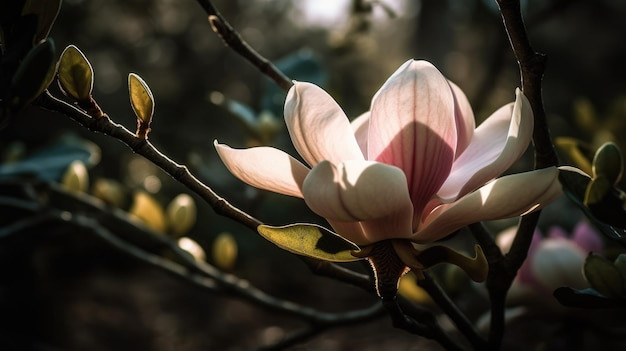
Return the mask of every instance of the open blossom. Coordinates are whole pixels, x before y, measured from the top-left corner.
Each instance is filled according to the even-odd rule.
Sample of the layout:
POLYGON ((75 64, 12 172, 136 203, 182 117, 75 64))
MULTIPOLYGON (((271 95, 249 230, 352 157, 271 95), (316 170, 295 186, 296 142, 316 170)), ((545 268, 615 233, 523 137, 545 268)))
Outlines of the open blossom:
POLYGON ((237 150, 215 142, 218 153, 229 170, 241 180, 255 187, 302 198, 315 213, 326 218, 338 234, 360 246, 388 239, 401 238, 424 244, 444 237, 473 222, 511 217, 542 207, 560 194, 556 167, 497 178, 520 157, 529 144, 533 128, 532 109, 524 96, 518 89, 515 102, 503 106, 476 128, 473 113, 465 94, 454 84, 450 82, 429 62, 409 60, 392 75, 374 96, 370 110, 351 122, 333 98, 320 88, 310 83, 295 82, 287 96, 284 110, 285 120, 294 146, 308 167, 283 151, 268 146, 237 150))

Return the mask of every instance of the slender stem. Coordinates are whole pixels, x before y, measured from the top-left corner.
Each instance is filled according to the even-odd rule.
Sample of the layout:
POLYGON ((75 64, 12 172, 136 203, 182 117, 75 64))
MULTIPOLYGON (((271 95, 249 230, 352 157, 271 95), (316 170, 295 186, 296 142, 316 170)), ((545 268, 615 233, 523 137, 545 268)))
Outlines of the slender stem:
POLYGON ((64 114, 88 129, 108 135, 121 141, 130 147, 133 151, 149 160, 209 203, 216 213, 235 220, 256 231, 256 229, 262 222, 237 208, 218 195, 210 188, 193 176, 186 166, 177 164, 154 147, 148 140, 137 138, 134 134, 124 127, 111 121, 108 115, 95 119, 77 108, 53 96, 47 91, 36 101, 41 107, 64 114))
POLYGON ((311 338, 319 334, 324 331, 334 327, 343 326, 366 322, 386 315, 386 311, 380 302, 367 308, 348 312, 342 314, 338 314, 329 318, 312 321, 309 326, 300 330, 294 332, 286 336, 274 344, 261 347, 260 350, 268 351, 271 350, 281 350, 311 338))
POLYGON ((485 348, 486 344, 485 339, 478 334, 473 324, 461 310, 455 304, 432 276, 428 272, 424 272, 425 279, 418 280, 418 284, 425 290, 426 290, 433 300, 452 321, 463 335, 464 335, 476 350, 481 350, 485 348))
MULTIPOLYGON (((498 5, 511 46, 519 65, 522 89, 525 95, 529 100, 534 116, 534 123, 533 140, 536 169, 558 165, 556 152, 551 139, 543 103, 542 92, 542 81, 546 63, 546 56, 537 52, 532 47, 524 23, 519 0, 496 0, 498 5)), ((509 252, 504 258, 490 265, 490 270, 486 285, 489 292, 491 303, 491 323, 488 350, 500 350, 504 331, 504 315, 506 295, 519 268, 526 257, 532 237, 532 233, 538 221, 540 210, 522 218, 516 237, 509 252)))
POLYGON ((546 61, 546 56, 537 52, 532 48, 524 23, 519 0, 496 0, 499 6, 501 14, 510 42, 511 46, 518 61, 523 92, 529 100, 534 114, 535 123, 533 137, 533 141, 535 148, 535 158, 536 168, 543 168, 558 165, 556 152, 552 143, 545 113, 542 96, 542 82, 546 61))
POLYGON ((278 86, 287 91, 293 85, 292 80, 288 77, 269 61, 252 48, 228 22, 215 7, 210 0, 196 0, 203 8, 209 17, 209 21, 214 31, 221 37, 225 44, 234 50, 234 51, 247 60, 264 74, 275 82, 278 86))

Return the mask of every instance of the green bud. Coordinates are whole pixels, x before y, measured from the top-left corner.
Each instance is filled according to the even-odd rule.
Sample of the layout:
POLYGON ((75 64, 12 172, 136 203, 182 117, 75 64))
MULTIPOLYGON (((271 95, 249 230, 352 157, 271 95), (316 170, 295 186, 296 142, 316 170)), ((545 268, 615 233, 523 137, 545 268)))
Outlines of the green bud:
POLYGON ((614 142, 605 142, 596 152, 593 160, 592 169, 594 178, 600 176, 604 176, 613 185, 617 184, 620 180, 624 171, 623 157, 620 149, 614 142))
POLYGON ((195 241, 187 237, 182 237, 178 239, 177 243, 180 248, 187 252, 197 261, 202 262, 206 261, 206 255, 204 249, 195 241))
POLYGON ((218 235, 214 242, 213 247, 213 260, 216 266, 223 270, 228 271, 232 270, 236 262, 238 253, 238 246, 236 241, 232 235, 227 232, 223 232, 218 235))
POLYGON ((76 161, 72 162, 65 172, 62 178, 61 183, 64 188, 69 191, 74 192, 85 192, 88 188, 89 181, 89 177, 87 169, 85 165, 82 161, 76 161))
POLYGON ((59 59, 57 71, 59 85, 64 94, 78 101, 85 101, 91 98, 93 86, 93 70, 91 65, 83 53, 75 45, 70 45, 64 50, 59 59))
POLYGON ((195 224, 197 211, 195 202, 192 197, 186 194, 180 194, 171 201, 166 210, 166 215, 169 226, 169 232, 176 237, 180 237, 184 234, 195 224))
POLYGON ((599 255, 595 254, 590 254, 587 258, 584 265, 584 275, 591 287, 605 296, 611 298, 622 298, 626 297, 626 290, 624 287, 624 280, 622 275, 616 266, 611 262, 599 255))
POLYGON ((24 59, 20 64, 12 79, 12 99, 11 103, 14 109, 17 110, 29 103, 42 93, 50 84, 54 76, 55 68, 55 46, 52 39, 46 39, 30 50, 24 59))

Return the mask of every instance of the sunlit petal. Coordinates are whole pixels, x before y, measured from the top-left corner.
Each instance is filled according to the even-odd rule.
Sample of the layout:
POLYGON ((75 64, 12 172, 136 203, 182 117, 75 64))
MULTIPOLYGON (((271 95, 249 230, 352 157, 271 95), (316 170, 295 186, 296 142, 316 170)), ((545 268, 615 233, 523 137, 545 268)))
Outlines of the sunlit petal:
POLYGON ((366 237, 360 222, 356 222, 352 221, 349 222, 332 220, 327 220, 337 234, 358 245, 366 245, 372 243, 366 237))
POLYGON ((416 213, 420 212, 432 195, 436 193, 447 177, 452 166, 457 143, 454 96, 448 82, 433 65, 425 61, 410 60, 398 69, 387 81, 377 93, 372 101, 368 143, 368 160, 374 160, 399 167, 405 172, 409 185, 409 191, 416 213))
POLYGON ((363 155, 355 138, 348 119, 335 100, 322 89, 312 83, 294 82, 287 96, 284 109, 285 119, 293 144, 299 153, 310 166, 314 166, 322 160, 328 160, 332 162, 339 162, 345 160, 360 160, 364 159, 363 155))
POLYGON ((244 182, 254 187, 296 197, 302 197, 302 185, 306 176, 309 172, 308 168, 298 161, 283 151, 269 147, 260 147, 245 149, 234 149, 215 141, 214 145, 221 159, 231 173, 244 182))
POLYGON ((367 153, 368 135, 370 112, 368 111, 355 118, 351 123, 351 126, 356 139, 359 146, 365 158, 367 158, 367 153))
POLYGON ((558 170, 554 167, 547 168, 498 178, 455 202, 455 203, 442 205, 427 216, 425 221, 413 238, 414 242, 431 242, 442 238, 466 225, 480 221, 500 219, 514 217, 541 208, 558 197, 562 192, 561 186, 558 180, 558 170))
POLYGON ((514 104, 505 105, 494 113, 477 128, 471 142, 465 151, 454 163, 450 175, 437 194, 443 202, 452 201, 474 190, 481 185, 501 174, 513 164, 523 154, 531 140, 533 128, 533 116, 531 107, 526 97, 518 89, 516 93, 516 100, 514 104))
POLYGON ((455 114, 458 138, 456 152, 456 158, 466 149, 473 137, 475 126, 475 119, 474 114, 468 99, 463 91, 455 84, 449 81, 451 87, 455 98, 455 114))
MULTIPOLYGON (((306 203, 316 213, 328 219, 335 221, 360 221, 364 230, 365 238, 371 242, 392 238, 407 237, 411 235, 413 209, 408 195, 406 179, 403 172, 396 167, 369 161, 348 161, 335 165, 327 161, 323 161, 313 168, 303 184, 303 192, 306 203)), ((354 240, 358 244, 363 244, 364 240, 354 240)))

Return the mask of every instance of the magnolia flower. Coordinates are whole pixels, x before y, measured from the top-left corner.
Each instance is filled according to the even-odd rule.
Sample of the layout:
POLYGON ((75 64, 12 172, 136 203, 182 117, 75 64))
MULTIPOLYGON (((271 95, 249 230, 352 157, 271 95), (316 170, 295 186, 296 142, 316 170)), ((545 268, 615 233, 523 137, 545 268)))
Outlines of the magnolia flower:
POLYGON ((428 243, 444 237, 470 223, 516 216, 540 208, 561 194, 555 167, 493 179, 510 167, 522 154, 529 144, 533 128, 533 115, 528 101, 518 89, 515 102, 502 106, 476 129, 473 113, 467 98, 460 88, 448 80, 429 62, 409 60, 394 73, 373 97, 370 110, 351 122, 333 98, 320 88, 310 83, 294 82, 286 98, 284 116, 293 144, 307 166, 281 150, 269 147, 261 147, 239 150, 215 142, 216 149, 225 165, 236 177, 255 187, 287 195, 303 198, 311 210, 325 218, 339 235, 358 245, 367 245, 388 239, 408 239, 417 243, 428 243))
MULTIPOLYGON (((509 303, 515 303, 532 300, 543 301, 553 301, 556 306, 556 301, 552 297, 553 290, 565 286, 580 289, 590 287, 583 275, 583 267, 585 259, 590 252, 601 252, 604 246, 599 234, 586 221, 580 221, 570 234, 559 227, 549 228, 548 235, 544 237, 539 230, 535 230, 528 253, 527 258, 521 266, 509 292, 509 303)), ((504 252, 508 251, 515 235, 517 228, 510 228, 498 235, 497 243, 504 252)))

